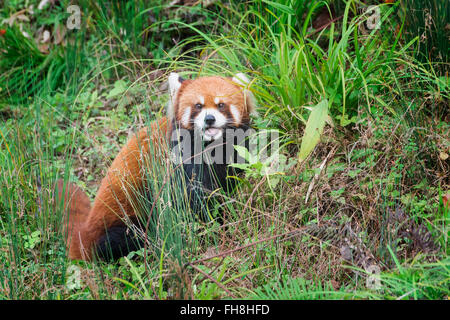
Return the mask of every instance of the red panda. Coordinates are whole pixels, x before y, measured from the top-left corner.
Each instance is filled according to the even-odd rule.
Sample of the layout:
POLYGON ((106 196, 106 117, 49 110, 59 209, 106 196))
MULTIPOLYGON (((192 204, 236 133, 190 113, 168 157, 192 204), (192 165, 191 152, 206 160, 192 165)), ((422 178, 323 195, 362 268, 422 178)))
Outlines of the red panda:
MULTIPOLYGON (((123 220, 125 215, 132 221, 137 217, 132 203, 132 193, 129 189, 142 190, 144 179, 142 153, 149 153, 152 160, 169 158, 168 141, 176 142, 176 130, 182 129, 194 135, 198 134, 204 142, 211 143, 224 137, 227 129, 248 128, 250 120, 250 114, 254 112, 255 104, 253 96, 248 89, 249 81, 241 72, 232 78, 214 76, 183 80, 177 73, 171 73, 168 80, 169 86, 170 100, 166 116, 152 123, 149 128, 144 128, 131 138, 118 154, 102 181, 91 208, 88 197, 75 185, 69 184, 64 198, 68 211, 69 217, 66 229, 68 235, 67 246, 70 259, 85 260, 92 260, 94 256, 109 260, 119 258, 143 245, 140 241, 129 236, 123 220)), ((198 181, 208 190, 224 186, 227 175, 228 164, 213 164, 219 178, 206 169, 198 181)), ((195 164, 183 164, 183 168, 188 178, 193 178, 199 173, 195 164)), ((58 191, 61 198, 62 186, 59 182, 58 191)), ((191 204, 202 207, 202 203, 191 204)))

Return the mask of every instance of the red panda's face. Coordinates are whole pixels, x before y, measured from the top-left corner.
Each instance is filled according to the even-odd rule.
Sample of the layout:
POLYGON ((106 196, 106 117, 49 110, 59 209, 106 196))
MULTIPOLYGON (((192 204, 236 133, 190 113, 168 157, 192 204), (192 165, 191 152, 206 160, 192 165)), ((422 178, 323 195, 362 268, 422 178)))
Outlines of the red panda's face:
MULTIPOLYGON (((208 141, 212 141, 220 138, 226 128, 234 127, 236 128, 249 123, 249 115, 253 106, 251 95, 243 86, 245 81, 249 81, 241 74, 241 78, 203 77, 192 80, 180 81, 179 75, 175 75, 179 78, 171 80, 179 81, 180 85, 175 94, 173 106, 173 116, 175 120, 181 128, 200 130, 203 135, 203 140, 208 141)), ((173 85, 169 77, 169 83, 172 91, 173 85)), ((175 77, 172 73, 171 77, 175 77)))

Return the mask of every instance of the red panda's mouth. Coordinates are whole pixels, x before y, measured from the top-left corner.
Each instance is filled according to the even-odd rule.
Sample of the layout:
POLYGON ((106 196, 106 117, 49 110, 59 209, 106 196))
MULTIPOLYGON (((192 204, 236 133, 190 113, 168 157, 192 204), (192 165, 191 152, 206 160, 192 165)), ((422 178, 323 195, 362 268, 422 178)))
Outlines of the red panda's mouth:
POLYGON ((206 141, 213 141, 219 139, 223 134, 223 128, 213 127, 209 127, 205 129, 203 133, 203 139, 206 141))
POLYGON ((219 133, 221 129, 214 127, 210 127, 205 130, 205 134, 206 134, 213 137, 214 136, 215 136, 219 133))

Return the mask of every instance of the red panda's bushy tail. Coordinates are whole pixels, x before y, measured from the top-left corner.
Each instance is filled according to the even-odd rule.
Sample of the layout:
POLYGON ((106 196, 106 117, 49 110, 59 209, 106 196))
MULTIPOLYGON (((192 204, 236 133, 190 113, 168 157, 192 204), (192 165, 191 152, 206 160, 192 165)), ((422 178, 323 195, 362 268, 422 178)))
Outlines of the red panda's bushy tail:
POLYGON ((65 185, 64 181, 61 179, 57 181, 55 189, 55 208, 58 208, 60 201, 63 201, 64 215, 64 227, 63 231, 66 236, 66 247, 69 248, 72 241, 72 236, 79 233, 87 218, 91 209, 91 203, 89 198, 83 190, 74 184, 69 182, 65 185))

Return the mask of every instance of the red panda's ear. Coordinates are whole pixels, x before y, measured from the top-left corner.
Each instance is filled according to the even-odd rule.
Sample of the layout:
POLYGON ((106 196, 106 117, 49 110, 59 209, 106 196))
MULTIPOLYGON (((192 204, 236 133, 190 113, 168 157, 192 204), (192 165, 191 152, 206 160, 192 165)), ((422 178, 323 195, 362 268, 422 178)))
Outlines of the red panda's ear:
POLYGON ((175 101, 177 97, 181 84, 184 80, 176 73, 171 72, 168 79, 169 89, 169 102, 167 110, 167 117, 171 120, 174 116, 174 109, 175 101))
POLYGON ((232 79, 232 81, 236 83, 241 86, 246 87, 247 87, 250 82, 250 81, 246 75, 242 73, 236 73, 232 79))
POLYGON ((232 79, 232 81, 239 85, 239 86, 244 87, 244 93, 246 101, 247 110, 249 114, 257 116, 258 114, 256 110, 256 101, 253 94, 249 89, 251 81, 248 78, 245 74, 241 73, 237 73, 232 79))

